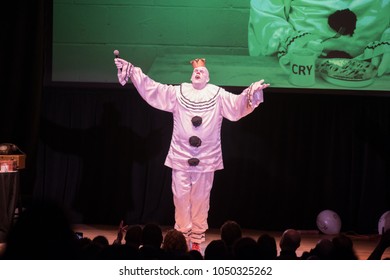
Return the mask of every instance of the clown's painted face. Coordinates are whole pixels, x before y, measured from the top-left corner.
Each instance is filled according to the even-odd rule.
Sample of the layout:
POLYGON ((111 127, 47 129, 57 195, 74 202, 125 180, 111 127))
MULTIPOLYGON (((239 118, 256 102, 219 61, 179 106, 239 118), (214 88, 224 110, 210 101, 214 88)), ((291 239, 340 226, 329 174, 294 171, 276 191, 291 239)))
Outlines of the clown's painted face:
POLYGON ((191 79, 193 87, 197 89, 201 89, 205 87, 209 81, 209 73, 206 67, 198 67, 194 69, 192 74, 191 79))

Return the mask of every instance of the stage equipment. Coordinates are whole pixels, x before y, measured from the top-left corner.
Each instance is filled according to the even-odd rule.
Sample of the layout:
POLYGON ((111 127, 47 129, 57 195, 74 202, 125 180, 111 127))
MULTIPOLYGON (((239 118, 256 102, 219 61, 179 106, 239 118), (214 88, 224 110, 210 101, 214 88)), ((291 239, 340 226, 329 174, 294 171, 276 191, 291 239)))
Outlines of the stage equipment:
POLYGON ((25 153, 20 150, 15 144, 7 143, 3 143, 1 144, 0 145, 0 172, 5 172, 16 171, 16 170, 25 168, 25 161, 26 157, 25 153))

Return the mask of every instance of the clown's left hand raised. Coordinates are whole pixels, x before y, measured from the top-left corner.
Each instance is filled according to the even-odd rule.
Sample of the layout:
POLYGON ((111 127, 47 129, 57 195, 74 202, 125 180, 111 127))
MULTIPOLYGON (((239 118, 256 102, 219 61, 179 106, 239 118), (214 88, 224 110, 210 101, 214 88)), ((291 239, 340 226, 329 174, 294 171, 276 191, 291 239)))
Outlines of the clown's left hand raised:
POLYGON ((262 102, 263 96, 263 92, 262 90, 268 87, 271 84, 266 83, 265 84, 263 79, 259 81, 252 84, 247 90, 247 103, 248 107, 253 107, 251 108, 258 106, 259 103, 262 102))
POLYGON ((254 83, 252 86, 253 93, 254 92, 260 91, 268 87, 271 84, 266 83, 265 84, 263 79, 259 81, 254 83))

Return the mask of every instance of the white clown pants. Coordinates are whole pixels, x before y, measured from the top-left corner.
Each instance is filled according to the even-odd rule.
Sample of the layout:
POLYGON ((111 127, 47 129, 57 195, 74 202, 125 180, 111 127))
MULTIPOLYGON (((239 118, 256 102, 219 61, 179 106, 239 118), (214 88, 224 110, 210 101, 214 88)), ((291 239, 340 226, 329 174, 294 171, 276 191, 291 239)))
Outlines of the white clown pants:
POLYGON ((175 208, 175 228, 183 233, 188 241, 195 243, 201 243, 205 241, 205 232, 208 228, 207 220, 210 202, 210 194, 212 187, 214 176, 214 172, 199 173, 191 172, 187 172, 176 170, 172 170, 172 185, 173 197, 175 208))

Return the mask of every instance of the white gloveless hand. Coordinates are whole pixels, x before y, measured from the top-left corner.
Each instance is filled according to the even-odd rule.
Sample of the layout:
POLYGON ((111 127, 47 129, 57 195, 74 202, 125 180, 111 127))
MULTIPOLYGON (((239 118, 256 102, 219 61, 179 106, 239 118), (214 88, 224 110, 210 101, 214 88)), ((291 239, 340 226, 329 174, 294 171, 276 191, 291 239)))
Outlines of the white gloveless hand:
POLYGON ((259 81, 252 84, 248 89, 248 106, 255 107, 263 100, 262 90, 268 87, 271 84, 264 83, 264 81, 263 79, 259 81))
POLYGON ((378 69, 377 74, 378 77, 382 76, 382 75, 390 72, 390 52, 389 54, 388 52, 383 54, 372 58, 371 63, 378 69))
POLYGON ((264 83, 264 80, 263 79, 259 81, 254 83, 252 87, 253 88, 253 92, 256 92, 266 88, 271 84, 264 83))

